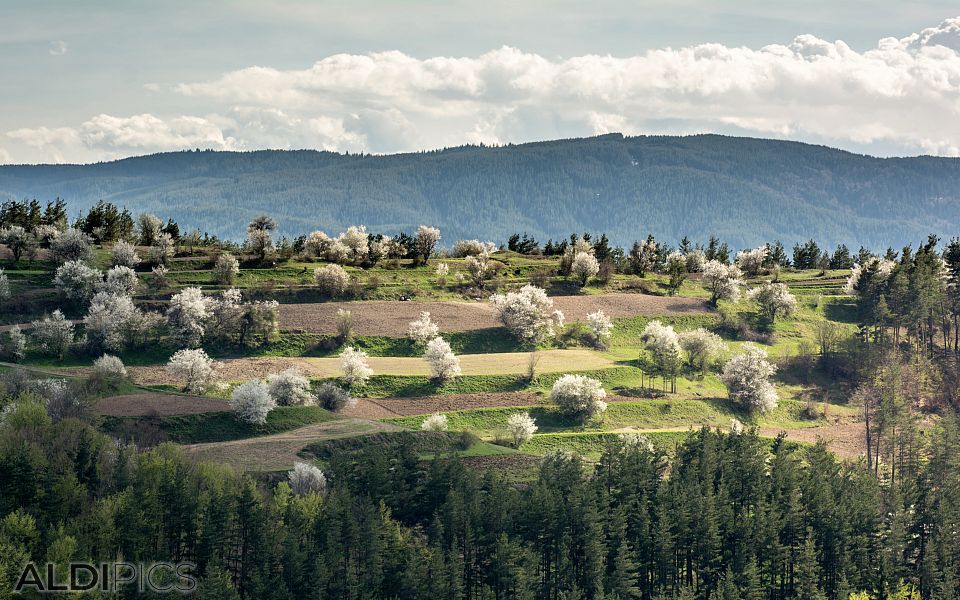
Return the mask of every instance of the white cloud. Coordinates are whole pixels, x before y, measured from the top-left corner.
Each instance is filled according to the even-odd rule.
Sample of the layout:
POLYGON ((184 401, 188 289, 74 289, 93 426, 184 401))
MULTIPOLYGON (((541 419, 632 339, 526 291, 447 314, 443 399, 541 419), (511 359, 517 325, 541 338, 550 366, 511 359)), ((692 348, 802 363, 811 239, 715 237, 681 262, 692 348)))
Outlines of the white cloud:
MULTIPOLYGON (((823 142, 850 148, 882 147, 898 153, 960 154, 960 22, 959 17, 902 39, 884 38, 872 49, 858 52, 844 43, 802 34, 790 42, 755 49, 714 44, 658 49, 633 56, 585 55, 555 60, 507 46, 475 57, 416 58, 396 51, 360 55, 340 54, 323 58, 308 68, 288 70, 257 66, 229 72, 214 80, 176 85, 177 103, 193 104, 203 117, 143 114, 127 117, 100 115, 76 127, 21 129, 7 135, 33 147, 83 150, 99 158, 138 152, 195 147, 224 149, 291 148, 389 152, 472 143, 502 143, 619 131, 629 134, 722 131, 823 142)), ((148 83, 146 90, 162 94, 160 87, 148 83)))
POLYGON ((61 56, 66 54, 68 50, 68 45, 65 41, 61 40, 55 40, 57 41, 50 42, 48 51, 51 56, 61 56))
POLYGON ((11 154, 7 151, 4 148, 0 147, 0 164, 9 164, 13 162, 11 154))

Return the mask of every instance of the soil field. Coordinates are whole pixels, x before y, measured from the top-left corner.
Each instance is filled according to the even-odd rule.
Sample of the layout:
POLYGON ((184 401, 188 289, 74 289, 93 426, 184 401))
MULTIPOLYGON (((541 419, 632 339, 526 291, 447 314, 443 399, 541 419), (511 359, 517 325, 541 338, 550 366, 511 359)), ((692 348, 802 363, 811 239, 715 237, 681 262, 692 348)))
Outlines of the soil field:
POLYGON ((363 435, 377 432, 398 430, 399 427, 384 423, 354 419, 340 419, 315 424, 278 434, 231 441, 185 445, 184 450, 198 460, 228 464, 239 470, 246 471, 271 472, 291 469, 294 463, 303 460, 298 454, 308 445, 318 441, 363 435))
MULTIPOLYGON (((264 377, 291 367, 296 367, 306 376, 315 378, 340 376, 340 358, 280 357, 252 357, 220 361, 219 373, 222 380, 230 382, 264 377)), ((593 351, 582 349, 552 349, 539 352, 538 373, 551 373, 609 368, 616 366, 615 362, 593 351)), ((527 372, 529 353, 464 354, 459 357, 463 375, 520 375, 527 372)), ((428 364, 420 357, 369 357, 368 362, 375 374, 394 375, 415 375, 426 376, 430 374, 428 364)), ((141 385, 157 385, 171 383, 163 365, 144 367, 127 367, 133 381, 141 385)))
POLYGON ((95 410, 98 415, 117 417, 164 416, 207 413, 230 410, 227 401, 215 398, 144 392, 144 393, 121 395, 100 399, 95 406, 95 410))
POLYGON ((544 400, 540 394, 529 392, 515 392, 513 393, 492 393, 458 394, 409 398, 396 398, 374 399, 358 398, 353 406, 343 409, 340 414, 362 418, 375 419, 428 414, 436 412, 445 412, 493 407, 528 406, 540 404, 544 400))
MULTIPOLYGON (((280 329, 335 334, 335 316, 339 309, 351 310, 355 334, 362 335, 400 337, 405 336, 410 322, 416 319, 421 311, 427 311, 443 332, 463 331, 499 327, 499 322, 491 305, 486 302, 365 301, 361 302, 337 302, 306 304, 280 304, 280 329)), ((567 321, 585 320, 587 314, 601 309, 611 318, 630 316, 671 316, 709 313, 710 309, 704 301, 697 299, 624 293, 585 296, 558 296, 553 298, 555 308, 563 312, 567 321)))

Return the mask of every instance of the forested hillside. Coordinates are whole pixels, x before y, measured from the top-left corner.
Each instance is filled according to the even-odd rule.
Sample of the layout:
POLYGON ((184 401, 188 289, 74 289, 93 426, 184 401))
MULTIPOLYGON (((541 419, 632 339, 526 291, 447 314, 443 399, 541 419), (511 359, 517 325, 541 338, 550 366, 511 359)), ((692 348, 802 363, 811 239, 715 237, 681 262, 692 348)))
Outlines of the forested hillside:
POLYGON ((706 135, 686 137, 635 137, 609 136, 496 147, 465 147, 422 153, 386 156, 348 155, 314 151, 184 152, 160 154, 91 165, 0 166, 0 199, 66 199, 74 209, 85 209, 104 198, 133 210, 157 212, 227 237, 242 238, 244 224, 256 213, 267 212, 277 217, 288 237, 318 229, 337 232, 354 223, 364 223, 373 231, 393 233, 427 223, 441 227, 446 243, 461 238, 491 238, 501 242, 513 231, 526 231, 541 239, 565 237, 575 230, 605 231, 614 243, 627 244, 652 232, 661 240, 704 239, 712 233, 741 247, 779 239, 787 244, 813 237, 825 244, 901 245, 923 239, 930 231, 947 237, 960 223, 960 160, 928 157, 880 159, 799 143, 706 135))

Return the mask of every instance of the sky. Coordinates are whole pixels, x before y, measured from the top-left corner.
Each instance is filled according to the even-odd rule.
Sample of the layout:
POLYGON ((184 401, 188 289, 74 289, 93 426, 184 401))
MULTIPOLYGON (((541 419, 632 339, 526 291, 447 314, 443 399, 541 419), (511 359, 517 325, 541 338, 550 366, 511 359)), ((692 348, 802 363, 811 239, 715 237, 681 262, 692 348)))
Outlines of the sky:
POLYGON ((315 148, 334 151, 395 153, 476 143, 501 144, 619 132, 629 135, 716 133, 797 140, 877 155, 960 155, 960 6, 939 0, 675 0, 660 2, 641 0, 574 0, 250 1, 150 1, 0 0, 0 163, 93 162, 164 151, 196 148, 230 150, 315 148))

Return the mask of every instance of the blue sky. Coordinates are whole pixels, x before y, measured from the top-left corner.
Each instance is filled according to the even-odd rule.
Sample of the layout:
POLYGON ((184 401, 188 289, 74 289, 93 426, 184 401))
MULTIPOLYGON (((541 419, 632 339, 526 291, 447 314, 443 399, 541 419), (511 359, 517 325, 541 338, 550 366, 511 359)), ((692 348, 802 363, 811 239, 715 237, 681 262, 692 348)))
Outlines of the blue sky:
POLYGON ((502 143, 620 131, 632 134, 716 132, 797 139, 883 155, 960 153, 960 35, 959 7, 946 2, 826 1, 653 2, 597 1, 269 2, 84 2, 3 0, 0 17, 0 162, 85 162, 180 148, 254 149, 268 147, 393 152, 467 143, 502 143))

